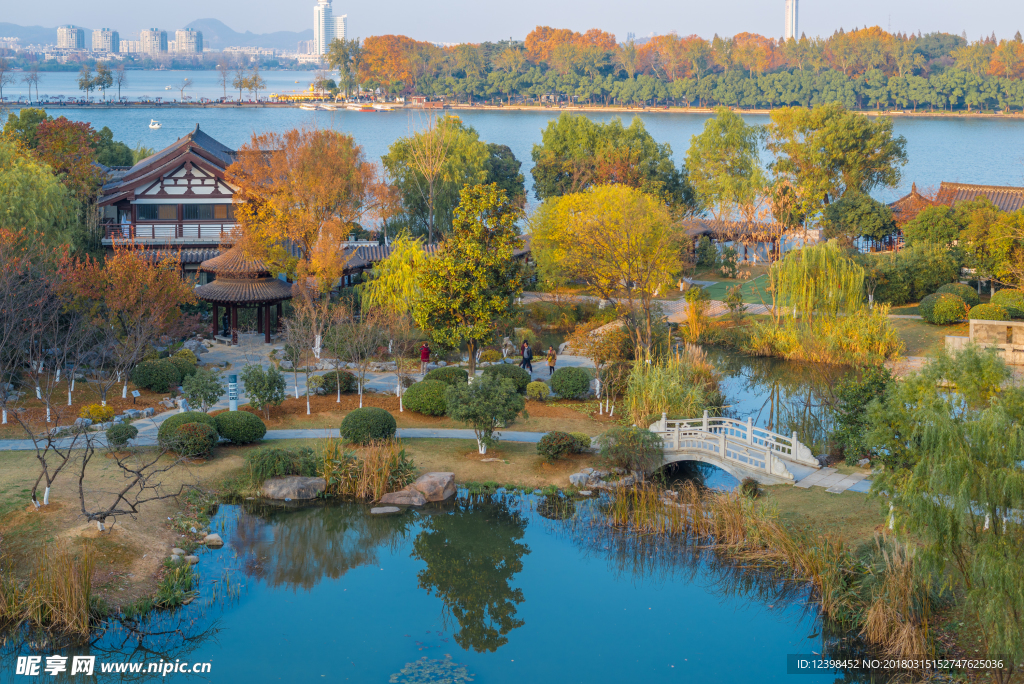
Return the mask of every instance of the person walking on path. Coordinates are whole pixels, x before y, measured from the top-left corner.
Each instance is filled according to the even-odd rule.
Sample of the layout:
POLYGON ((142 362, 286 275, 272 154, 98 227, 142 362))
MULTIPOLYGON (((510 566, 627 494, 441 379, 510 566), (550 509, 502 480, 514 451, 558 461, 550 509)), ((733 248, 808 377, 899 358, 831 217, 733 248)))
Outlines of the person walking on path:
POLYGON ((533 371, 532 366, 533 351, 528 342, 524 342, 522 354, 522 367, 532 374, 533 371))
POLYGON ((427 342, 424 342, 420 350, 421 368, 421 374, 426 374, 426 367, 429 361, 430 355, 430 350, 427 342))
POLYGON ((547 363, 549 370, 549 377, 553 375, 555 368, 557 360, 557 356, 556 352, 552 346, 549 346, 547 353, 547 363))

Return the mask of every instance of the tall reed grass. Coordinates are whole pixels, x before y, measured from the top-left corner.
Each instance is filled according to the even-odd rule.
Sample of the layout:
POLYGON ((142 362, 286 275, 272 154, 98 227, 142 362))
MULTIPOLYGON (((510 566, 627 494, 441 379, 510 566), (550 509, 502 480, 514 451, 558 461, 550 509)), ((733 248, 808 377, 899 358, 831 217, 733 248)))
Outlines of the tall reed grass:
POLYGON ((638 426, 645 426, 665 413, 672 417, 692 418, 702 415, 703 410, 722 406, 723 396, 719 387, 720 375, 701 347, 687 344, 683 349, 657 362, 639 361, 633 364, 627 383, 624 406, 628 416, 638 426))
POLYGON ((327 492, 333 495, 364 501, 378 501, 384 494, 402 489, 414 479, 414 465, 406 453, 399 440, 385 440, 375 441, 355 452, 346 448, 346 443, 339 438, 327 438, 318 442, 317 451, 321 476, 327 481, 327 492))
POLYGON ((91 577, 95 561, 89 553, 75 554, 61 543, 41 555, 26 582, 18 583, 9 564, 0 568, 0 623, 19 625, 26 624, 73 636, 85 637, 89 635, 92 597, 91 577))
POLYGON ((742 350, 756 356, 772 356, 795 360, 842 365, 855 365, 876 364, 897 356, 903 351, 904 345, 888 317, 889 309, 888 305, 878 305, 872 310, 861 309, 848 315, 832 316, 817 316, 809 320, 785 319, 781 321, 753 321, 748 328, 748 338, 742 343, 742 350))
POLYGON ((733 493, 708 492, 689 482, 669 493, 650 485, 614 491, 603 518, 605 524, 643 536, 667 535, 698 545, 712 545, 715 551, 737 561, 810 583, 825 615, 849 628, 856 629, 886 655, 896 657, 919 656, 928 652, 928 620, 932 598, 927 583, 915 569, 912 555, 902 546, 877 542, 877 551, 868 560, 853 553, 836 536, 811 537, 797 536, 781 524, 773 507, 733 493))

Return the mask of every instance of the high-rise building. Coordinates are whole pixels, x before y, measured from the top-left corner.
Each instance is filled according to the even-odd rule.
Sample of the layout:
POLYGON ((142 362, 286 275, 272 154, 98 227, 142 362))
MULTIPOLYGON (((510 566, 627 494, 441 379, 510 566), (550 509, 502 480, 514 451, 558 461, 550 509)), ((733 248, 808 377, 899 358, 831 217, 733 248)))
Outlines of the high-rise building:
POLYGON ((118 32, 107 28, 95 29, 92 34, 92 50, 95 51, 115 53, 120 52, 120 42, 118 32))
POLYGON ((203 39, 202 32, 190 28, 188 29, 179 29, 175 33, 176 52, 180 54, 199 54, 203 52, 203 39))
POLYGON ((791 38, 795 39, 799 39, 798 26, 798 0, 786 0, 785 5, 785 32, 784 36, 787 40, 791 38))
POLYGON ((71 25, 59 26, 57 30, 58 36, 57 48, 85 49, 85 30, 71 25))
POLYGON ((347 32, 347 15, 333 16, 332 9, 332 0, 318 0, 318 4, 314 9, 314 41, 313 54, 322 55, 326 54, 331 41, 335 39, 345 39, 347 32))
POLYGON ((168 52, 168 43, 167 32, 155 28, 140 31, 140 52, 147 54, 159 54, 168 52))

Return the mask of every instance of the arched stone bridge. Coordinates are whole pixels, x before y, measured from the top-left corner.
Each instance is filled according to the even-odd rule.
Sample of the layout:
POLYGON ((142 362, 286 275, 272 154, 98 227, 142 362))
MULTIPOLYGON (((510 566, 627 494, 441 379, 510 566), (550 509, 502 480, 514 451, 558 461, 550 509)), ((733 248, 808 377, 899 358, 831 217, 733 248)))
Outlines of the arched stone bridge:
POLYGON ((740 480, 750 477, 764 484, 794 484, 801 469, 805 475, 807 469, 819 469, 820 465, 809 448, 798 441, 796 431, 787 436, 754 426, 750 417, 744 422, 729 418, 710 418, 706 410, 702 418, 692 419, 668 420, 663 413, 662 419, 650 426, 650 430, 660 435, 664 444, 664 465, 682 461, 698 461, 717 466, 740 480))

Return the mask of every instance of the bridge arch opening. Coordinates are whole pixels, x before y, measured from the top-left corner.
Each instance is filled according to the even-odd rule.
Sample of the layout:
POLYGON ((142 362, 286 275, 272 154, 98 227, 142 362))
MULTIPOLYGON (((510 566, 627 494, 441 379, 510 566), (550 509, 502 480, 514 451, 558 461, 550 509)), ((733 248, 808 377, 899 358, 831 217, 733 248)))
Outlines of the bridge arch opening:
POLYGON ((697 460, 678 460, 664 465, 656 471, 655 477, 662 477, 668 486, 672 486, 689 482, 712 489, 726 490, 730 491, 739 486, 740 478, 717 465, 697 460))

